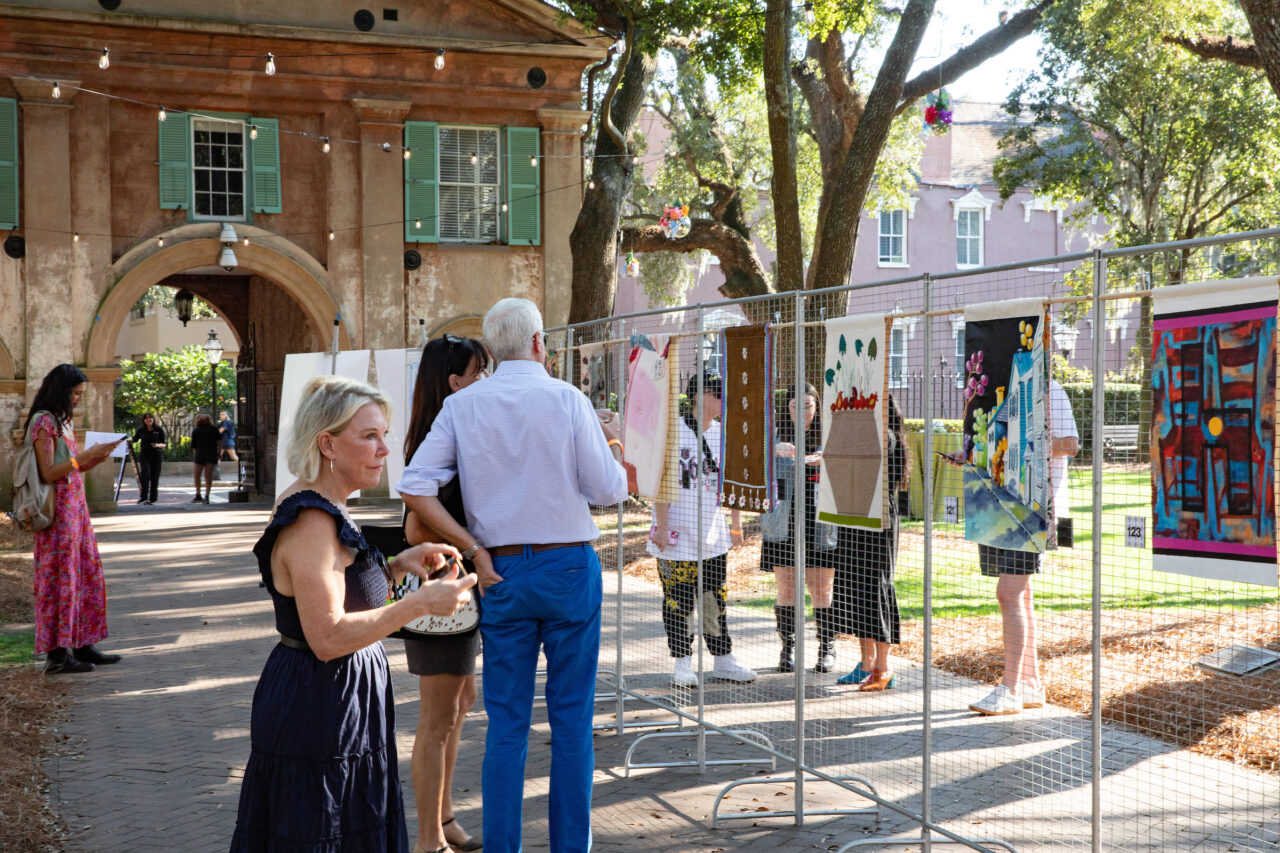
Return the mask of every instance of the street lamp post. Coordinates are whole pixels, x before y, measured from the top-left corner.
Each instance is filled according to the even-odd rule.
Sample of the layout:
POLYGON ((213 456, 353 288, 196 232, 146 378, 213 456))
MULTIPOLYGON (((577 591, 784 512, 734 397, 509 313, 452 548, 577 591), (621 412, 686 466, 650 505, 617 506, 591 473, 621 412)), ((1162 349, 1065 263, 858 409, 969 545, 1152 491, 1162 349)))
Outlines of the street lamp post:
POLYGON ((211 372, 211 417, 217 418, 216 372, 217 366, 222 358, 224 348, 218 338, 215 330, 210 330, 208 338, 203 347, 211 372))

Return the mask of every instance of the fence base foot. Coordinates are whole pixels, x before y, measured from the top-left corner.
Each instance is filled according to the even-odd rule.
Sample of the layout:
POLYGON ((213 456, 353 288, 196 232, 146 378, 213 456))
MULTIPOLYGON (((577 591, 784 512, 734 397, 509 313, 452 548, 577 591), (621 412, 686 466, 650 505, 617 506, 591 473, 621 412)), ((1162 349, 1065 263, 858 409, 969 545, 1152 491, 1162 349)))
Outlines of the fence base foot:
POLYGON ((632 764, 632 755, 644 741, 658 738, 695 737, 701 734, 707 736, 727 736, 747 746, 750 741, 756 741, 758 745, 772 750, 772 744, 766 736, 753 730, 740 730, 729 733, 695 728, 687 731, 649 733, 638 737, 628 749, 624 759, 624 778, 628 777, 631 769, 669 768, 673 767, 766 764, 772 769, 776 769, 776 760, 771 756, 764 758, 718 759, 701 761, 695 760, 638 764, 632 764))
POLYGON ((959 845, 982 851, 991 849, 987 845, 999 847, 1014 853, 1018 850, 1011 844, 1002 840, 993 838, 983 838, 960 840, 945 838, 901 838, 877 837, 850 842, 839 848, 838 853, 845 853, 850 850, 867 847, 904 846, 920 846, 925 849, 938 845, 959 845))
MULTIPOLYGON (((795 781, 795 774, 783 776, 761 777, 737 780, 728 784, 718 793, 712 810, 710 827, 714 829, 718 827, 719 821, 752 818, 777 817, 795 817, 795 810, 761 811, 721 815, 718 810, 727 793, 736 787, 758 784, 783 784, 795 781)), ((877 823, 881 817, 881 806, 877 802, 873 807, 856 809, 804 809, 802 813, 806 816, 821 816, 875 814, 877 823)), ((853 775, 843 775, 828 778, 807 774, 803 777, 806 782, 815 782, 836 780, 864 786, 872 797, 876 797, 877 793, 873 784, 865 778, 853 775)), ((860 792, 855 788, 845 785, 846 789, 856 794, 860 792)))

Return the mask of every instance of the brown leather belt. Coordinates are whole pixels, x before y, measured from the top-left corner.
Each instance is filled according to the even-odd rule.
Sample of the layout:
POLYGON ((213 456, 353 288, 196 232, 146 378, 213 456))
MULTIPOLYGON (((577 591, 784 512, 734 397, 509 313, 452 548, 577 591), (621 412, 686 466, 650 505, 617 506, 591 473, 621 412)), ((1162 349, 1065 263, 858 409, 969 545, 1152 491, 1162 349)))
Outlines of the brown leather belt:
POLYGON ((556 543, 521 545, 503 545, 486 549, 491 556, 498 557, 522 554, 526 547, 535 552, 584 546, 584 542, 573 542, 569 543, 556 543))

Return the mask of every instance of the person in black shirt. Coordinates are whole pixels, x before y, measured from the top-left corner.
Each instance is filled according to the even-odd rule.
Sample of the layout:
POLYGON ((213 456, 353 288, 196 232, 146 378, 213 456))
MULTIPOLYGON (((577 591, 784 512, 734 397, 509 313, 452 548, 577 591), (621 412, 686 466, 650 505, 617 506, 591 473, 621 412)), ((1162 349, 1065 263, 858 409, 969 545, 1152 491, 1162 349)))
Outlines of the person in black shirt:
POLYGON ((219 431, 213 424, 210 414, 203 413, 197 416, 191 439, 194 463, 193 472, 196 495, 191 501, 197 503, 209 503, 210 493, 214 470, 217 464, 219 455, 219 431), (204 478, 205 486, 203 497, 201 496, 200 483, 202 473, 204 478))
POLYGON ((139 465, 140 487, 140 495, 137 504, 155 504, 158 494, 158 486, 162 464, 163 450, 167 443, 165 431, 156 421, 152 412, 145 412, 142 416, 140 425, 132 436, 131 443, 139 443, 139 453, 137 457, 139 465))

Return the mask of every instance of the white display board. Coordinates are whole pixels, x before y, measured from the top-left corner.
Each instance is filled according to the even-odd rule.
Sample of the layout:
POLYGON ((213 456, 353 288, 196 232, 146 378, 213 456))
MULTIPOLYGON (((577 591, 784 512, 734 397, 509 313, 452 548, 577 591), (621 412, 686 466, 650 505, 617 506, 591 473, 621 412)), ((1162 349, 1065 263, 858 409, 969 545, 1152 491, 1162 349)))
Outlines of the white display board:
MULTIPOLYGON (((317 376, 333 374, 334 355, 330 353, 296 353, 286 355, 284 373, 280 398, 276 456, 276 498, 294 483, 296 478, 289 472, 286 461, 288 448, 292 433, 293 421, 303 390, 308 382, 317 376)), ((370 350, 338 352, 336 359, 336 374, 362 382, 368 382, 370 350)))
POLYGON ((378 387, 392 398, 393 410, 391 434, 387 440, 392 452, 387 459, 387 471, 391 497, 398 498, 399 494, 394 487, 402 475, 405 467, 404 452, 404 443, 410 419, 414 387, 422 355, 422 347, 403 349, 377 350, 374 355, 378 387))

